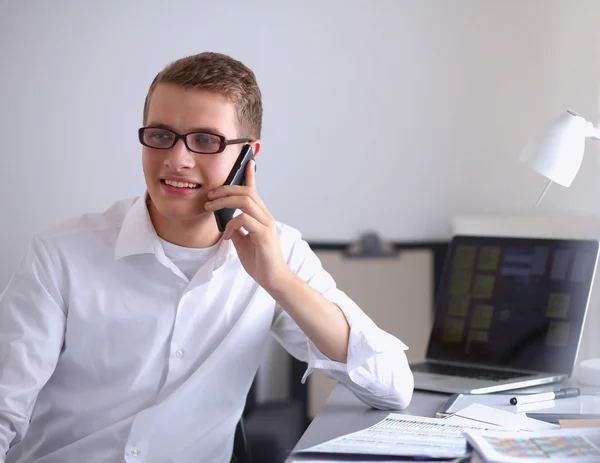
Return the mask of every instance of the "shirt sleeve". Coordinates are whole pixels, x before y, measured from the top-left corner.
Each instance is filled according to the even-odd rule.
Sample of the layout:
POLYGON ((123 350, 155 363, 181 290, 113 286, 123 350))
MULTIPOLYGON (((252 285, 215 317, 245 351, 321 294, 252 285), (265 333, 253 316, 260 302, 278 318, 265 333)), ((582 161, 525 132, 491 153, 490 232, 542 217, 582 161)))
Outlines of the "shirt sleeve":
POLYGON ((38 393, 54 371, 63 344, 66 319, 65 304, 56 283, 56 274, 46 247, 39 237, 35 237, 4 291, 0 295, 0 461, 4 461, 5 456, 11 444, 20 441, 27 431, 31 415, 38 393))
POLYGON ((336 286, 334 279, 323 267, 319 259, 304 240, 298 239, 294 242, 288 261, 291 269, 302 279, 341 309, 347 320, 350 327, 347 362, 342 363, 328 359, 301 330, 292 318, 281 307, 277 305, 271 334, 291 355, 308 364, 302 383, 315 368, 321 370, 327 375, 343 384, 366 404, 379 409, 403 409, 408 406, 412 398, 414 382, 405 352, 409 348, 397 338, 378 327, 355 302, 336 286))

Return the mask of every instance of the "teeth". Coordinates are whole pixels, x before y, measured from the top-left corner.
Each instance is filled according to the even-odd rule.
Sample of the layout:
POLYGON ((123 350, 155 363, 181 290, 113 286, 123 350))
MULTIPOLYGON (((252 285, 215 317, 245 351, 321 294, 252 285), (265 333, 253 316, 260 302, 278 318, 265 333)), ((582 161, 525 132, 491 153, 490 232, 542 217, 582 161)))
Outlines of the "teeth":
POLYGON ((170 186, 181 188, 197 188, 199 184, 183 182, 178 182, 169 180, 165 180, 165 183, 170 186))

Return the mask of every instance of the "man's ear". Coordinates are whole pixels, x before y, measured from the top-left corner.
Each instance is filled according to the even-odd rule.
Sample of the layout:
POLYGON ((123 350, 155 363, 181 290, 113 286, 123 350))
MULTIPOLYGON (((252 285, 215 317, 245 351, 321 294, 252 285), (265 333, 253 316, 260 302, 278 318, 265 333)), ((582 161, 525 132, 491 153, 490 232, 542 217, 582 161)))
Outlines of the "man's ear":
POLYGON ((259 140, 254 140, 250 142, 247 143, 251 145, 253 152, 254 157, 256 158, 261 148, 261 141, 259 140))

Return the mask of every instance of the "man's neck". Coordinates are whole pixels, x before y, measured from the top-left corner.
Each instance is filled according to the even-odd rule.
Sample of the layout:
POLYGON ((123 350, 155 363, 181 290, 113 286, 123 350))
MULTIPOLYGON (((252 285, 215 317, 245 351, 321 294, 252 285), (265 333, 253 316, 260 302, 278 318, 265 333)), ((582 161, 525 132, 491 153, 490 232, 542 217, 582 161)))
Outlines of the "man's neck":
POLYGON ((204 214, 192 220, 178 220, 169 218, 161 215, 149 200, 148 207, 151 220, 158 236, 164 240, 182 247, 193 248, 207 248, 217 243, 221 237, 221 233, 218 230, 213 214, 209 213, 204 214))

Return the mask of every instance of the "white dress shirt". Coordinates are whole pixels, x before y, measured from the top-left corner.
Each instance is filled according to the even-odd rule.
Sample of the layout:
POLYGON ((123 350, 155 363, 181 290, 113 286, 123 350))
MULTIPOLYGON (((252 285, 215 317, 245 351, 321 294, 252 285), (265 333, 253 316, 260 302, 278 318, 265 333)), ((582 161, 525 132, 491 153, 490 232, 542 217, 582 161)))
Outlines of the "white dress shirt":
POLYGON ((309 365, 303 380, 317 367, 346 385, 364 402, 375 407, 397 409, 406 407, 412 398, 413 382, 403 343, 378 327, 339 289, 296 229, 277 223, 283 253, 292 271, 342 309, 351 327, 347 364, 332 361, 322 354, 281 307, 244 271, 231 241, 220 241, 191 280, 168 258, 150 220, 143 196, 118 202, 103 213, 84 215, 34 236, 29 249, 0 298, 0 461, 11 463, 199 462, 227 463, 231 457, 235 428, 244 407, 246 395, 256 374, 269 334, 273 335, 288 352, 309 365))

